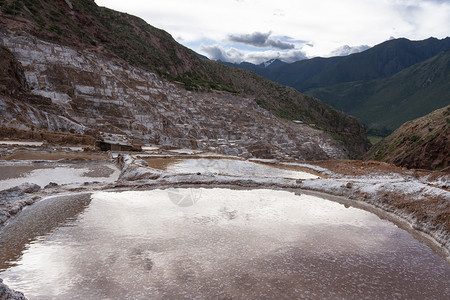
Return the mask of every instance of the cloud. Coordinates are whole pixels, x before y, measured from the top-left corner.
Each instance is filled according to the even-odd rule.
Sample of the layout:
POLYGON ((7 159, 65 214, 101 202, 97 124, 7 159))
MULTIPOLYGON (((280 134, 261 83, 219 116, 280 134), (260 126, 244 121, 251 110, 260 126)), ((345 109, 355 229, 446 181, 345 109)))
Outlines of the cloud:
POLYGON ((352 46, 352 47, 348 45, 345 45, 338 48, 331 52, 329 56, 344 56, 352 54, 361 52, 366 50, 370 48, 368 45, 352 46))
POLYGON ((273 59, 278 59, 288 63, 291 63, 296 61, 303 60, 307 58, 305 53, 302 50, 295 49, 288 51, 284 52, 276 51, 268 50, 270 51, 256 52, 250 52, 245 55, 246 61, 251 62, 255 64, 259 64, 267 61, 273 59))
POLYGON ((288 51, 276 51, 272 50, 264 51, 259 51, 247 52, 239 50, 235 48, 230 48, 226 49, 219 45, 214 45, 210 46, 200 45, 200 52, 205 55, 209 58, 213 60, 219 60, 225 62, 238 63, 245 62, 249 62, 255 64, 259 64, 267 61, 273 59, 279 59, 285 62, 289 63, 308 58, 302 50, 296 49, 292 49, 288 51))
POLYGON ((309 57, 325 56, 342 45, 375 45, 384 41, 391 36, 420 40, 432 36, 443 39, 449 35, 450 21, 450 0, 386 0, 382 1, 370 0, 342 0, 301 1, 283 0, 272 1, 266 0, 235 0, 227 1, 213 0, 209 1, 199 0, 184 1, 174 0, 135 0, 131 1, 109 0, 94 0, 97 4, 140 16, 152 25, 167 31, 184 45, 188 45, 195 51, 200 52, 200 44, 209 45, 220 44, 228 50, 230 32, 236 41, 233 45, 240 50, 242 45, 252 45, 263 49, 284 50, 294 50, 292 44, 306 52, 309 57), (305 45, 294 40, 303 40, 315 47, 301 47, 305 45))
POLYGON ((276 49, 285 50, 292 49, 296 48, 294 44, 284 42, 280 40, 275 40, 270 38, 271 32, 265 33, 255 32, 251 34, 235 35, 229 35, 228 38, 231 42, 239 43, 253 46, 258 47, 268 47, 276 49))
POLYGON ((229 48, 231 49, 226 50, 222 47, 218 45, 214 45, 210 46, 201 45, 200 48, 200 52, 204 53, 209 58, 213 60, 219 60, 225 62, 240 63, 244 61, 244 53, 234 48, 229 48))

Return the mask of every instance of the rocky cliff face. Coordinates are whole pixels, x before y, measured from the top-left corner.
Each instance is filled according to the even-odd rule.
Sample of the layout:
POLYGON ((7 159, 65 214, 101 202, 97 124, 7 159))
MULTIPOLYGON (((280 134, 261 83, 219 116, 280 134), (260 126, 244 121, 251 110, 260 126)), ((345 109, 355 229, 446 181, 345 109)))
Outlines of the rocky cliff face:
POLYGON ((389 136, 373 147, 365 156, 368 159, 374 159, 393 163, 399 166, 410 168, 418 168, 434 170, 445 170, 449 171, 450 163, 450 105, 441 109, 435 111, 421 118, 406 123, 389 136))
POLYGON ((342 147, 327 134, 304 125, 278 119, 269 112, 259 107, 252 97, 243 97, 223 92, 189 92, 181 85, 162 78, 151 72, 132 66, 120 59, 112 59, 98 54, 47 42, 35 38, 2 33, 0 37, 0 43, 11 51, 23 67, 26 84, 33 96, 14 97, 5 94, 0 97, 0 111, 2 125, 24 128, 40 128, 52 131, 60 131, 89 134, 95 134, 99 131, 124 134, 152 143, 211 150, 217 152, 248 157, 312 159, 342 158, 346 156, 342 147), (28 100, 35 97, 33 101, 28 100))

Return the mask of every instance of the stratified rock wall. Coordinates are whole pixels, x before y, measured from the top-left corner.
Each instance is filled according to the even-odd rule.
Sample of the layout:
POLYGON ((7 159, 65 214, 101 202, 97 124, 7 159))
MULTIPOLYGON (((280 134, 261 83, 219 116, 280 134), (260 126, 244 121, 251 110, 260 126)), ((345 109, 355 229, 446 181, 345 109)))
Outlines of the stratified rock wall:
POLYGON ((69 131, 79 133, 94 133, 98 131, 124 134, 152 143, 202 149, 246 157, 279 158, 293 158, 306 160, 336 158, 342 158, 346 156, 343 148, 328 135, 302 124, 296 124, 276 118, 272 114, 258 106, 253 99, 227 93, 211 92, 192 92, 185 90, 182 84, 178 84, 161 78, 155 74, 132 66, 118 59, 111 59, 92 53, 50 43, 29 37, 0 34, 0 43, 12 51, 23 67, 27 83, 33 94, 43 99, 51 99, 51 103, 39 103, 24 100, 18 101, 6 96, 0 96, 0 119, 3 125, 36 127, 53 131, 69 131))

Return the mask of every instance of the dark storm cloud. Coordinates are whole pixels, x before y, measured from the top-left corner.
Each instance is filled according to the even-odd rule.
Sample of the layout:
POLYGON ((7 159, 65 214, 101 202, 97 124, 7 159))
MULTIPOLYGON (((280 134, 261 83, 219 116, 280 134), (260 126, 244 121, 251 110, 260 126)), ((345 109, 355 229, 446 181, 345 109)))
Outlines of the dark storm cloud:
POLYGON ((266 47, 283 50, 294 49, 296 45, 289 43, 283 42, 283 41, 270 38, 271 32, 265 33, 255 32, 251 34, 235 35, 228 35, 229 40, 233 42, 238 43, 249 45, 257 47, 266 47))

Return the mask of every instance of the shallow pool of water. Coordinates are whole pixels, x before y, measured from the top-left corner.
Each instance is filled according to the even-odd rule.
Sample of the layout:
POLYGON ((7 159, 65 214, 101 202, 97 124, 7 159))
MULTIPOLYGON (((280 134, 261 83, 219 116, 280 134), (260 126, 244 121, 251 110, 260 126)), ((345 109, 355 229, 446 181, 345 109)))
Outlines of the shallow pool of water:
POLYGON ((135 192, 104 192, 55 198, 42 201, 23 211, 0 235, 0 277, 13 288, 22 291, 31 299, 147 299, 214 298, 259 299, 343 298, 348 299, 385 298, 449 299, 450 266, 429 248, 416 240, 408 233, 371 213, 315 197, 271 190, 187 189, 167 189, 135 192))
POLYGON ((0 141, 0 145, 12 145, 29 146, 42 146, 43 144, 43 142, 39 142, 25 141, 0 141))
POLYGON ((145 161, 153 168, 173 173, 215 173, 225 175, 245 177, 287 178, 292 179, 309 179, 318 178, 318 176, 310 173, 298 170, 292 170, 284 168, 249 161, 245 161, 237 159, 201 158, 196 159, 192 158, 146 158, 145 161))
POLYGON ((67 164, 61 163, 30 163, 20 164, 0 164, 0 190, 4 190, 27 182, 36 184, 43 187, 51 182, 59 184, 78 184, 86 182, 113 182, 117 180, 120 174, 119 170, 113 163, 80 163, 76 164, 72 163, 67 164))

